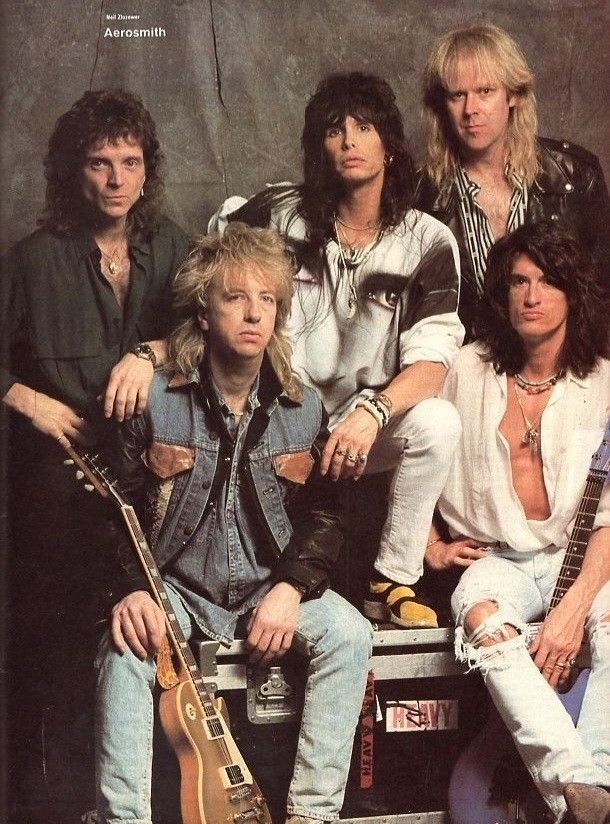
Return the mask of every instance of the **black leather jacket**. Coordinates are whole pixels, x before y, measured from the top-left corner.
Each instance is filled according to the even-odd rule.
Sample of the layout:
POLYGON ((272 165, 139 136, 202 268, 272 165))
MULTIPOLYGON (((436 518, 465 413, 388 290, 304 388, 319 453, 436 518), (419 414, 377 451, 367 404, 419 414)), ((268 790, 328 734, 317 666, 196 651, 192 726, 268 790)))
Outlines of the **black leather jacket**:
MULTIPOLYGON (((609 199, 604 177, 597 157, 578 145, 539 137, 538 144, 540 171, 528 193, 527 221, 533 222, 545 219, 560 223, 575 233, 598 260, 603 284, 608 289, 609 213, 609 199)), ((458 241, 461 263, 461 289, 459 315, 466 329, 466 342, 473 339, 473 324, 480 302, 476 289, 474 274, 463 232, 459 210, 457 190, 454 184, 440 191, 423 173, 418 181, 415 207, 432 215, 450 227, 458 241)))

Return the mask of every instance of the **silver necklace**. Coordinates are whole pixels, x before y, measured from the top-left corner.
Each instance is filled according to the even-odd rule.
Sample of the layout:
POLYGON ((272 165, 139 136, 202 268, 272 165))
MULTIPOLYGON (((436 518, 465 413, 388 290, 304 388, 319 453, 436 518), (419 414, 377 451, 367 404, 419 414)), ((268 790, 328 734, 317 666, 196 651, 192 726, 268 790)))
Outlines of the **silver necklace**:
POLYGON ((523 419, 525 427, 525 431, 522 437, 521 442, 524 446, 529 444, 534 456, 538 456, 540 449, 539 445, 540 437, 540 424, 542 415, 544 411, 544 407, 540 412, 535 422, 531 422, 526 415, 517 387, 518 385, 516 381, 513 385, 516 397, 523 419))
POLYGON ((335 215, 335 219, 338 223, 344 227, 353 231, 363 233, 377 231, 381 228, 381 223, 377 223, 375 226, 359 227, 354 227, 348 224, 339 217, 339 215, 335 215))
POLYGON ((379 229, 376 229, 376 236, 368 247, 355 248, 350 246, 344 250, 341 240, 336 214, 333 219, 334 223, 335 233, 339 250, 339 254, 344 270, 347 275, 349 292, 347 317, 352 318, 355 314, 357 306, 358 298, 354 280, 356 269, 367 261, 375 248, 381 236, 379 229))

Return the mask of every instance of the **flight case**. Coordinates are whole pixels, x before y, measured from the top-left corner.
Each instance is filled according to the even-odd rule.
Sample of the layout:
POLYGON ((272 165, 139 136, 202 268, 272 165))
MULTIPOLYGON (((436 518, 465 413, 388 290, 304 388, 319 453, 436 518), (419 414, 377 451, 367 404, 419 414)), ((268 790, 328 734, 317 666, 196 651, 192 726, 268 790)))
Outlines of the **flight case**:
MULTIPOLYGON (((371 667, 360 722, 356 732, 342 821, 372 824, 442 824, 449 821, 447 813, 447 789, 453 765, 467 742, 475 735, 485 719, 488 705, 486 692, 478 674, 466 674, 453 657, 453 629, 404 630, 384 627, 375 630, 371 667)), ((228 704, 233 736, 266 797, 277 824, 284 824, 285 800, 294 762, 306 665, 304 658, 290 654, 267 668, 249 668, 245 643, 236 640, 229 649, 219 648, 215 641, 198 643, 201 670, 209 688, 222 695, 228 704)))

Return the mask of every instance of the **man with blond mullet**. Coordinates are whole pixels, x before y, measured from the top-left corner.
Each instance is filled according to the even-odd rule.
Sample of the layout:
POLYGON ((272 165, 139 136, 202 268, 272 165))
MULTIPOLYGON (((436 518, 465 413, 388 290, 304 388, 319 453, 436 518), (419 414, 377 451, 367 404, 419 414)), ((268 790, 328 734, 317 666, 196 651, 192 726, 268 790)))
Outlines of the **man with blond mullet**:
MULTIPOLYGON (((338 819, 347 780, 353 736, 360 711, 371 649, 371 625, 349 604, 328 588, 329 573, 342 543, 340 499, 336 485, 318 471, 327 436, 326 413, 314 390, 302 386, 291 370, 285 327, 292 297, 292 267, 276 232, 232 223, 223 234, 206 236, 196 247, 174 282, 174 308, 178 324, 169 337, 170 369, 155 372, 147 410, 123 426, 125 484, 135 493, 145 492, 151 517, 144 524, 174 613, 187 637, 196 632, 229 645, 237 629, 244 630, 255 663, 283 655, 291 646, 309 659, 305 704, 287 805, 287 824, 307 824, 338 819)), ((99 655, 96 717, 97 811, 102 824, 150 824, 151 726, 156 653, 166 632, 163 613, 147 590, 146 577, 127 562, 121 588, 127 594, 113 607, 110 632, 103 639, 99 655)))
POLYGON ((459 312, 469 340, 474 336, 473 324, 483 293, 487 255, 492 243, 525 223, 546 219, 572 230, 600 263, 600 279, 607 286, 608 222, 608 195, 598 158, 574 143, 537 137, 537 116, 533 75, 519 47, 505 30, 486 22, 474 22, 450 31, 440 38, 428 60, 424 75, 424 102, 428 133, 427 157, 419 181, 415 205, 450 226, 459 243, 461 263, 461 290, 459 312))

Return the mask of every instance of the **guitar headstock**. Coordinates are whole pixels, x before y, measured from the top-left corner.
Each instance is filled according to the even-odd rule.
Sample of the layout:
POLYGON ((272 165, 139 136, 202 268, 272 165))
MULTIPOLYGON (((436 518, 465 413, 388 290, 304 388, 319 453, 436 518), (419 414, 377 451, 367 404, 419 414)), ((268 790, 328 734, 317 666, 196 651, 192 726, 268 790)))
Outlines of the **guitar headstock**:
POLYGON ((610 418, 606 425, 603 439, 595 453, 593 454, 590 466, 590 471, 594 472, 598 472, 606 476, 610 470, 610 418))
POLYGON ((63 445, 69 455, 71 460, 81 473, 76 475, 84 481, 87 489, 87 481, 103 498, 108 498, 122 508, 126 503, 118 487, 118 483, 108 468, 101 460, 99 454, 92 454, 72 445, 63 445))

